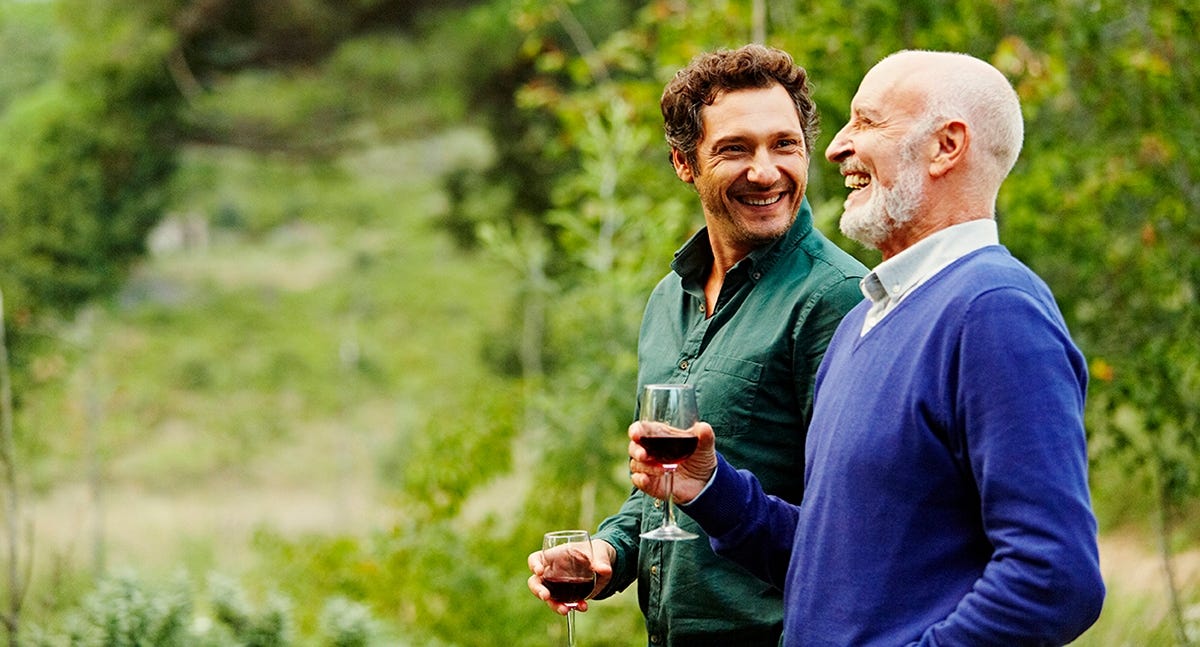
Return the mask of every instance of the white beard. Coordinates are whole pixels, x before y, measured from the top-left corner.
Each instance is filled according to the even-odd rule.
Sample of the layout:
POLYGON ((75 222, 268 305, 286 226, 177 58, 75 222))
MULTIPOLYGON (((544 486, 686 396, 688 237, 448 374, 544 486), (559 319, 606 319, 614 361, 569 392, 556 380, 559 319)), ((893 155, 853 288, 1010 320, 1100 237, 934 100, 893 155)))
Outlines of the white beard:
POLYGON ((925 195, 925 166, 917 161, 919 143, 930 134, 927 127, 918 127, 902 143, 901 168, 892 187, 886 188, 873 182, 871 197, 865 205, 846 209, 840 220, 840 229, 847 237, 876 249, 895 232, 906 225, 915 218, 924 201, 925 195))

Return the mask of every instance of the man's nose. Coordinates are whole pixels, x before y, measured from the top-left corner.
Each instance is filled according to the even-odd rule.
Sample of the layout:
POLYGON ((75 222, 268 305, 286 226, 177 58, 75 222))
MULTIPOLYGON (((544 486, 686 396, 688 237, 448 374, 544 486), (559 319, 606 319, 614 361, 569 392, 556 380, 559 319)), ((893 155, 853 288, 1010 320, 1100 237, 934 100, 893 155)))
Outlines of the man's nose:
POLYGON ((825 156, 830 162, 839 163, 851 153, 852 149, 849 139, 845 134, 846 127, 843 127, 834 137, 828 146, 825 152, 825 156))
POLYGON ((781 174, 773 157, 768 150, 760 150, 755 155, 752 161, 747 175, 747 179, 752 182, 761 186, 772 185, 780 178, 781 174))

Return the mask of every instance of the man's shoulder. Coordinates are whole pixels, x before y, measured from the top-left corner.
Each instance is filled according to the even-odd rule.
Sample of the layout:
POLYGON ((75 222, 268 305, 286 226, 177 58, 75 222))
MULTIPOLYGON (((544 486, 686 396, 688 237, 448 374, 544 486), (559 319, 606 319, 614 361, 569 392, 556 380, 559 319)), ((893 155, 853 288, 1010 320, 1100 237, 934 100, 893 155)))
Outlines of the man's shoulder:
POLYGON ((863 263, 835 243, 814 227, 800 242, 797 251, 812 259, 813 271, 820 272, 836 278, 860 280, 867 274, 868 270, 863 263))
POLYGON ((963 292, 968 294, 991 291, 996 289, 1011 288, 1040 294, 1049 293, 1049 288, 1035 272, 1014 256, 1003 245, 991 245, 975 251, 952 263, 943 274, 963 292))

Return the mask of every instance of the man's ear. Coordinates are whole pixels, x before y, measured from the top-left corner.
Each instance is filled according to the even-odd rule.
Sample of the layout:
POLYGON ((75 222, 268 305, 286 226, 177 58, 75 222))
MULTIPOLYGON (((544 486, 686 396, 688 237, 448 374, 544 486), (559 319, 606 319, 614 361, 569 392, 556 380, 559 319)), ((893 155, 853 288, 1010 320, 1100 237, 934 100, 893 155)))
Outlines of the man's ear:
POLYGON ((678 148, 671 148, 671 161, 677 175, 682 181, 689 183, 694 183, 694 173, 684 154, 678 148))
POLYGON ((951 120, 933 134, 937 147, 933 157, 930 162, 930 175, 934 177, 940 177, 964 162, 970 142, 970 134, 966 124, 959 120, 951 120))

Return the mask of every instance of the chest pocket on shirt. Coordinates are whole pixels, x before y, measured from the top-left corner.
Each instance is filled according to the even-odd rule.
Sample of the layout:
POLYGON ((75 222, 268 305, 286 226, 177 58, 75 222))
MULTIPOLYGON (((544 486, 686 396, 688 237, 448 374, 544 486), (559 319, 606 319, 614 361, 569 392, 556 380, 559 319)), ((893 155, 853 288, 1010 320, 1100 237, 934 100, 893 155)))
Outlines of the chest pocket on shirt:
POLYGON ((709 358, 698 381, 697 393, 701 408, 703 419, 713 426, 719 442, 721 438, 743 434, 752 428, 752 418, 760 383, 764 368, 762 364, 742 358, 718 355, 709 358))

